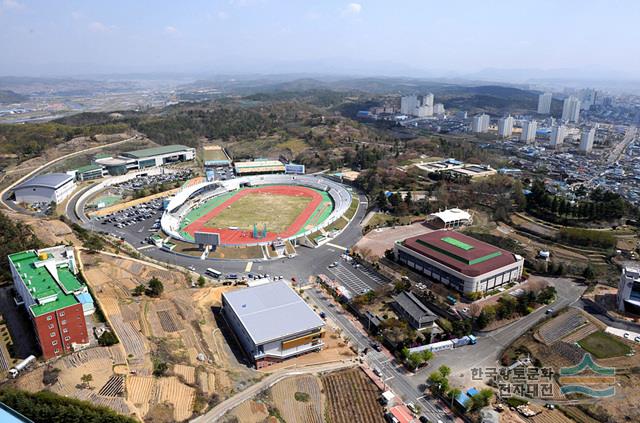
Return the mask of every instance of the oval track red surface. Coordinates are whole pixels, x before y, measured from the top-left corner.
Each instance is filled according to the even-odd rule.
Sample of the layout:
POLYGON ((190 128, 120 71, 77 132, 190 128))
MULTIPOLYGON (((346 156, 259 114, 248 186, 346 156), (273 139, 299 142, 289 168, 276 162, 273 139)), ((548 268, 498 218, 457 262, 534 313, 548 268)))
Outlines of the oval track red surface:
POLYGON ((222 245, 226 245, 251 244, 256 242, 273 241, 279 237, 286 238, 296 234, 310 217, 322 201, 322 196, 312 189, 306 187, 288 186, 264 186, 266 187, 250 188, 244 189, 218 206, 185 227, 183 231, 189 233, 192 237, 195 232, 214 232, 220 234, 220 241, 222 245), (268 232, 265 238, 257 239, 253 238, 253 233, 249 230, 231 230, 227 228, 217 228, 205 227, 206 222, 212 219, 241 198, 256 193, 270 193, 276 195, 303 196, 310 197, 312 200, 304 210, 298 215, 294 221, 285 231, 277 233, 272 232, 268 232))

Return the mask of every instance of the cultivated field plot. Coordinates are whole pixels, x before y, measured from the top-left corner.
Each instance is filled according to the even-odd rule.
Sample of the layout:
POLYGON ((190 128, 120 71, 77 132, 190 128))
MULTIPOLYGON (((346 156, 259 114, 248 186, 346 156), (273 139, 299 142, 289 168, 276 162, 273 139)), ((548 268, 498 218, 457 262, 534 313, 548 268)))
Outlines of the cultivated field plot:
POLYGON ((174 415, 174 420, 179 421, 186 420, 192 415, 193 401, 195 398, 195 389, 185 385, 176 378, 174 377, 164 377, 157 380, 157 403, 169 403, 173 405, 174 415))
MULTIPOLYGON (((141 419, 164 416, 162 421, 181 421, 192 416, 194 400, 197 393, 207 397, 216 393, 222 399, 243 387, 256 376, 254 371, 239 364, 218 329, 212 307, 220 304, 221 292, 228 288, 208 288, 193 290, 182 273, 122 257, 114 257, 97 254, 81 254, 86 280, 96 294, 97 300, 121 342, 109 348, 97 348, 77 353, 63 360, 65 371, 61 373, 59 393, 79 397, 75 387, 83 373, 93 373, 93 393, 104 404, 120 410, 124 404, 141 419), (145 295, 133 298, 132 290, 140 284, 146 284, 154 276, 162 281, 165 290, 160 298, 152 298, 145 295), (153 377, 153 360, 160 360, 168 365, 167 377, 153 377)), ((42 381, 41 373, 36 380, 42 381)), ((81 395, 89 395, 82 390, 81 395)))
POLYGON ((614 336, 600 331, 591 334, 578 342, 581 347, 592 354, 597 358, 610 358, 623 356, 631 352, 631 348, 614 336))
POLYGON ((572 309, 550 321, 540 328, 539 333, 544 342, 548 345, 558 341, 587 324, 588 322, 587 318, 578 310, 572 309))
POLYGON ((279 411, 284 420, 288 422, 323 423, 323 408, 321 390, 321 384, 318 377, 311 375, 303 375, 296 377, 288 378, 274 385, 271 390, 271 395, 274 405, 279 411))
POLYGON ((269 414, 267 405, 253 400, 249 400, 244 402, 235 408, 223 418, 223 421, 232 421, 246 423, 262 423, 268 420, 269 414), (234 416, 237 420, 233 420, 234 416))
POLYGON ((545 410, 545 411, 529 419, 535 423, 572 423, 573 421, 565 416, 561 411, 557 410, 545 410))
POLYGON ((60 369, 57 382, 47 387, 43 385, 44 366, 23 375, 14 381, 16 387, 32 392, 36 392, 46 388, 60 395, 83 400, 88 400, 96 404, 107 406, 122 414, 130 414, 134 410, 124 397, 124 376, 114 372, 114 368, 122 363, 120 354, 117 350, 122 347, 117 345, 110 347, 97 347, 67 355, 50 363, 52 368, 60 369), (82 385, 82 375, 91 374, 92 380, 88 386, 82 385))
POLYGON ((378 402, 380 392, 376 386, 372 383, 360 369, 356 368, 324 375, 321 379, 323 384, 327 403, 327 413, 332 423, 347 423, 360 422, 381 423, 385 422, 382 406, 378 402))

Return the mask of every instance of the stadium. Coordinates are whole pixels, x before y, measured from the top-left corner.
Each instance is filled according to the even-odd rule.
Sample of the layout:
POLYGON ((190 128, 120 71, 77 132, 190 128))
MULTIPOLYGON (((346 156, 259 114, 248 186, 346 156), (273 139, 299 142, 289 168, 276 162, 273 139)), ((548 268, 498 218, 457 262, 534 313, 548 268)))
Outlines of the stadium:
POLYGON ((314 236, 328 228, 344 215, 351 205, 352 199, 350 192, 342 185, 318 176, 306 175, 279 175, 274 174, 242 177, 224 181, 202 182, 184 189, 169 200, 161 220, 161 226, 164 232, 179 241, 203 245, 237 246, 268 245, 277 240, 285 241, 314 236))

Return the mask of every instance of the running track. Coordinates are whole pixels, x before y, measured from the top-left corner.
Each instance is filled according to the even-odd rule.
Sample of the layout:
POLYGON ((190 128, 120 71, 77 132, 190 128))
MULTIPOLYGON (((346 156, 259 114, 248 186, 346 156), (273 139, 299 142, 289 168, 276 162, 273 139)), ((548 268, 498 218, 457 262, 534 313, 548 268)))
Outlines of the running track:
POLYGON ((321 195, 312 189, 306 187, 288 186, 268 186, 256 188, 245 188, 215 208, 186 226, 182 231, 189 233, 192 237, 195 232, 215 232, 220 234, 220 244, 249 244, 258 241, 272 241, 279 237, 286 238, 294 235, 300 230, 321 203, 323 199, 321 195), (300 196, 310 197, 311 201, 304 210, 300 213, 289 227, 284 231, 279 233, 267 232, 266 237, 258 240, 253 238, 253 232, 250 230, 233 230, 225 228, 215 228, 205 227, 206 223, 221 213, 234 203, 243 197, 254 193, 264 193, 277 195, 300 196))

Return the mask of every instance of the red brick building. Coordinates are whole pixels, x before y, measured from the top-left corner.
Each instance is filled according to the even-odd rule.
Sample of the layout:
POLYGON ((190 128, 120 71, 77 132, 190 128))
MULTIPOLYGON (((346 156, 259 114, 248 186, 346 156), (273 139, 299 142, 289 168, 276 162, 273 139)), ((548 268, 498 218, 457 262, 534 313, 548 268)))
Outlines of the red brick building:
POLYGON ((93 301, 85 285, 78 279, 72 247, 61 246, 37 251, 33 250, 10 254, 9 261, 17 294, 16 303, 25 307, 32 321, 44 359, 56 357, 83 347, 89 343, 89 337, 85 317, 94 311, 93 301))

